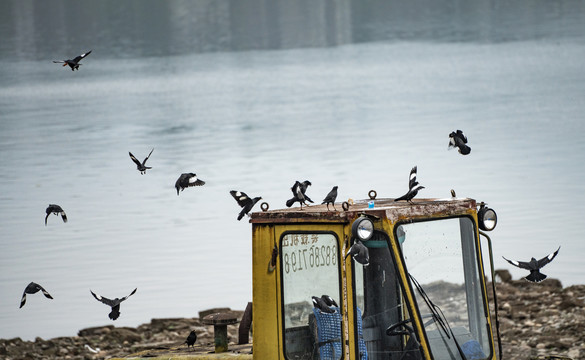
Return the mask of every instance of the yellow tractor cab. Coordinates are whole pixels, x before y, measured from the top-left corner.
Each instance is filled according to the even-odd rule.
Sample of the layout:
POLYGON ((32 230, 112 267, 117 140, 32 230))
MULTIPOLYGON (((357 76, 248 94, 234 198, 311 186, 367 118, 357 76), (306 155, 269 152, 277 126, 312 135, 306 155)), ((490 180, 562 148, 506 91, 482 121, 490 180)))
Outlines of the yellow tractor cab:
POLYGON ((492 210, 470 198, 415 199, 410 202, 376 198, 372 191, 369 200, 343 203, 343 209, 329 210, 324 204, 269 211, 265 203, 262 212, 253 213, 250 220, 253 226, 253 359, 311 359, 400 360, 413 359, 460 360, 496 359, 488 301, 479 230, 492 230, 496 224, 496 213, 492 210))

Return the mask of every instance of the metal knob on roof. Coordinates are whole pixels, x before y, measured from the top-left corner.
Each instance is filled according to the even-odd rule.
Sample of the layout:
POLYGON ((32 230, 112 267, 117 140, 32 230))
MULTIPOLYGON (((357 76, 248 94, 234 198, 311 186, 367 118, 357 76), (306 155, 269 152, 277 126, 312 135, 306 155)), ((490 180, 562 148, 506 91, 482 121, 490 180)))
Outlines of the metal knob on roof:
POLYGON ((215 353, 228 352, 228 346, 227 325, 235 324, 239 322, 237 318, 234 314, 228 313, 216 313, 205 316, 202 320, 202 323, 206 325, 214 325, 214 331, 215 353))

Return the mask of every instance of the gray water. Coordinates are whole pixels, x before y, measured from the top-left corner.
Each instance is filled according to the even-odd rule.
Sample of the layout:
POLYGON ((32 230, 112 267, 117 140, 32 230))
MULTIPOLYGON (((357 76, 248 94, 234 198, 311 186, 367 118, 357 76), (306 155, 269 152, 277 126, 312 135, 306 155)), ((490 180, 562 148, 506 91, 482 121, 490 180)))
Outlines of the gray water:
POLYGON ((81 328, 103 325, 135 326, 159 317, 192 317, 205 308, 223 306, 242 309, 251 298, 251 224, 236 220, 239 208, 228 192, 234 188, 265 199, 273 209, 283 207, 295 179, 312 180, 308 195, 321 200, 334 184, 339 186, 339 200, 365 198, 371 188, 383 197, 396 197, 406 192, 409 169, 417 164, 419 182, 426 187, 419 197, 448 197, 452 187, 459 196, 485 201, 498 212, 499 225, 492 233, 497 268, 508 268, 516 279, 525 273, 508 265, 500 256, 521 260, 544 256, 561 246, 560 254, 543 272, 567 285, 584 283, 585 269, 581 260, 585 247, 579 232, 585 207, 582 180, 585 174, 585 64, 585 5, 579 1, 495 1, 473 4, 466 1, 322 1, 76 2, 2 1, 0 10, 0 338, 73 336, 81 328), (114 323, 107 318, 108 308, 91 297, 89 290, 110 298, 128 295, 137 286, 138 292, 121 305, 121 317, 114 323), (468 137, 473 152, 465 157, 447 149, 448 133, 461 128, 468 137), (181 172, 195 172, 207 185, 176 194, 173 184, 181 172), (42 284, 55 299, 29 294, 26 306, 18 308, 23 289, 31 280, 42 284), (91 49, 80 70, 73 73, 50 60, 70 58, 91 49), (153 147, 148 174, 141 176, 128 156, 128 151, 143 159, 153 147), (45 209, 49 203, 60 204, 68 214, 68 224, 53 215, 44 226, 45 209))

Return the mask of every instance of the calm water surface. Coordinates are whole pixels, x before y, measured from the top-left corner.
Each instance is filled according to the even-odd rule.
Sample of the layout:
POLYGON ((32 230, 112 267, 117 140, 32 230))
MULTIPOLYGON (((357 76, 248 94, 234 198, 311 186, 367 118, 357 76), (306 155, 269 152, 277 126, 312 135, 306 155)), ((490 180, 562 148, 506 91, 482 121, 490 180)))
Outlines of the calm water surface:
MULTIPOLYGON (((544 256, 561 246, 560 256, 543 271, 567 285, 584 283, 585 270, 580 261, 585 248, 579 232, 585 201, 581 180, 585 175, 585 97, 585 43, 570 24, 559 36, 557 26, 538 30, 545 36, 524 36, 504 41, 463 41, 458 37, 383 40, 388 28, 373 26, 381 20, 353 9, 352 15, 364 17, 359 35, 337 28, 328 33, 348 35, 332 45, 328 40, 314 46, 252 46, 242 40, 238 48, 180 53, 136 55, 136 46, 121 60, 96 47, 76 73, 50 62, 67 55, 38 47, 34 56, 19 58, 19 51, 5 47, 0 58, 0 300, 0 338, 20 337, 28 339, 73 335, 81 328, 109 324, 107 307, 91 298, 90 290, 107 297, 123 297, 137 286, 138 292, 123 304, 116 326, 135 326, 157 317, 192 317, 205 308, 221 306, 243 309, 251 297, 251 224, 236 220, 239 208, 228 192, 234 188, 265 199, 273 209, 283 207, 295 179, 311 179, 310 197, 322 199, 334 184, 339 186, 339 200, 365 198, 371 188, 384 198, 403 195, 411 166, 418 165, 419 182, 426 187, 419 196, 446 198, 453 187, 459 195, 486 202, 498 212, 499 224, 492 234, 497 268, 509 268, 516 279, 524 273, 505 263, 501 256, 522 260, 544 256), (473 153, 465 157, 447 149, 449 131, 460 128, 467 133, 473 153), (195 172, 207 185, 186 190, 178 197, 173 186, 181 172, 195 172), (28 297, 25 307, 18 309, 23 289, 31 280, 41 284, 56 298, 52 302, 37 294, 28 297), (68 212, 68 224, 53 215, 44 226, 44 210, 50 202, 59 204, 68 212), (128 151, 143 159, 153 147, 149 172, 141 176, 128 156, 128 151)), ((6 38, 16 44, 19 35, 10 33, 6 38)), ((43 37, 36 28, 31 36, 43 37)))

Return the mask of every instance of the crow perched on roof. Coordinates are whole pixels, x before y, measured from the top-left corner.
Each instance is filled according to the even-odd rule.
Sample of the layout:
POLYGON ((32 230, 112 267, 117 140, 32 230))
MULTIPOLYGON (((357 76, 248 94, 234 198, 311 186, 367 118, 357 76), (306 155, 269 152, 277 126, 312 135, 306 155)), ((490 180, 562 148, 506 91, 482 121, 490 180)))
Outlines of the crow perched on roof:
POLYGON ((137 170, 140 171, 141 174, 145 174, 147 169, 151 169, 153 167, 149 167, 145 166, 146 161, 148 160, 154 149, 155 148, 153 148, 147 157, 141 162, 130 152, 129 151, 129 155, 132 160, 136 165, 137 166, 137 170))
POLYGON ((560 245, 559 248, 554 252, 539 260, 536 260, 533 256, 529 262, 516 261, 505 259, 507 258, 503 257, 506 261, 515 266, 524 269, 531 271, 529 275, 525 277, 526 280, 537 283, 542 281, 546 279, 547 275, 541 273, 539 270, 546 265, 552 261, 556 256, 560 249, 560 245))
POLYGON ((73 59, 61 60, 58 61, 54 60, 53 63, 63 63, 63 67, 69 65, 72 71, 77 70, 78 70, 80 65, 79 61, 80 61, 91 53, 92 50, 89 51, 78 56, 73 59))
POLYGON ((323 204, 327 204, 327 209, 329 210, 329 204, 330 202, 333 206, 335 211, 336 209, 334 205, 335 205, 335 201, 337 197, 337 192, 338 186, 334 186, 332 189, 324 199, 322 203, 323 204))
POLYGON ((307 207, 306 201, 313 203, 313 201, 306 195, 306 191, 311 182, 307 180, 302 182, 296 181, 291 190, 293 194, 293 198, 287 200, 286 205, 287 207, 291 207, 297 200, 300 204, 301 210, 304 203, 307 207))
POLYGON ((196 174, 194 173, 184 173, 180 175, 175 184, 175 187, 177 191, 177 195, 179 195, 179 191, 183 191, 186 188, 193 186, 201 186, 205 184, 205 182, 197 178, 196 174))
POLYGON ((424 187, 419 185, 419 184, 416 179, 417 173, 417 166, 414 166, 411 170, 409 177, 409 188, 408 192, 404 195, 398 198, 397 198, 393 200, 395 201, 405 200, 412 204, 412 199, 416 196, 419 190, 424 189, 424 187))
POLYGON ((330 308, 324 300, 320 297, 312 296, 312 301, 314 308, 316 308, 325 313, 335 313, 335 310, 330 308))
POLYGON ((193 329, 188 336, 185 342, 187 345, 187 347, 191 346, 195 346, 194 345, 197 339, 197 335, 195 331, 193 329))
POLYGON ((49 204, 49 205, 46 209, 45 225, 47 225, 47 220, 51 213, 57 215, 61 214, 62 219, 65 224, 68 220, 66 215, 64 211, 59 205, 53 204, 49 204))
POLYGON ((25 305, 26 301, 26 295, 29 294, 34 294, 38 292, 38 291, 42 291, 43 295, 47 298, 52 299, 54 298, 40 285, 34 282, 32 282, 28 284, 23 293, 20 304, 20 308, 21 308, 25 305))
POLYGON ((120 315, 120 303, 122 302, 132 295, 137 291, 136 287, 129 295, 122 298, 109 299, 96 294, 92 291, 90 290, 91 294, 99 301, 111 307, 111 311, 108 315, 111 320, 116 320, 120 315))
POLYGON ((259 197, 251 198, 246 194, 238 191, 232 190, 230 193, 242 208, 241 212, 239 214, 237 219, 240 220, 242 219, 244 215, 248 214, 257 202, 263 198, 259 197))
POLYGON ((365 266, 369 266, 369 251, 367 247, 360 241, 356 239, 354 243, 350 248, 344 258, 346 258, 351 255, 354 260, 361 264, 365 266))
POLYGON ((461 130, 457 130, 456 132, 454 131, 449 134, 449 142, 448 149, 454 148, 457 147, 460 154, 465 155, 467 155, 471 152, 471 148, 467 145, 467 138, 461 130))

